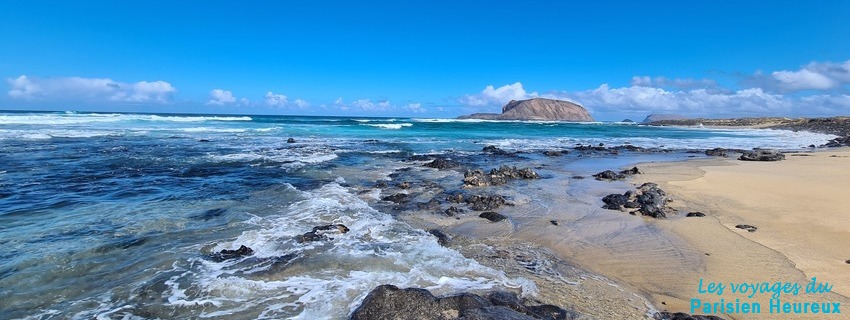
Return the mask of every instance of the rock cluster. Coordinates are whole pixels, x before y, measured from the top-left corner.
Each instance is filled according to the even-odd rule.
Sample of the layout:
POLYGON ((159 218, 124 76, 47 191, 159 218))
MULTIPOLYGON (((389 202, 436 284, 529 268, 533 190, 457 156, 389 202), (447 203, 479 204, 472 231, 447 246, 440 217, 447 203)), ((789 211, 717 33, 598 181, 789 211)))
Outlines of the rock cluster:
POLYGON ((484 211, 496 209, 504 205, 513 205, 508 203, 504 197, 499 195, 473 195, 466 198, 465 201, 470 207, 473 211, 484 211))
POLYGON ((440 170, 453 168, 459 166, 459 164, 453 161, 447 159, 441 158, 435 158, 434 160, 428 163, 424 164, 424 166, 433 168, 440 169, 440 170))
POLYGON ((463 182, 465 187, 478 187, 504 185, 510 180, 521 179, 538 179, 539 175, 530 168, 517 169, 516 167, 503 165, 497 169, 493 169, 488 173, 483 172, 485 171, 479 169, 473 170, 468 170, 465 172, 463 182))
POLYGON ((739 158, 739 160, 748 161, 779 161, 785 159, 785 155, 778 151, 770 149, 760 149, 756 148, 751 151, 744 151, 742 155, 739 158))
POLYGON ((493 145, 488 145, 483 148, 482 151, 493 155, 513 155, 512 153, 508 152, 497 147, 493 145))
POLYGON ((673 211, 665 205, 670 201, 667 197, 665 192, 659 188, 656 183, 645 183, 633 191, 629 191, 623 194, 610 194, 601 199, 605 203, 603 208, 613 210, 625 210, 631 213, 638 212, 642 215, 657 218, 665 218, 668 212, 673 211), (630 209, 638 209, 636 210, 628 210, 630 209))
POLYGON ((484 212, 479 215, 480 218, 483 218, 488 220, 492 222, 497 222, 505 220, 506 218, 505 216, 495 212, 489 211, 488 212, 484 212))
POLYGON ((394 319, 441 320, 526 319, 577 319, 581 314, 552 305, 532 305, 510 292, 498 291, 491 292, 483 297, 475 294, 465 293, 443 297, 435 297, 428 291, 424 289, 413 288, 401 289, 392 285, 381 285, 372 290, 357 309, 350 315, 350 320, 387 320, 394 319))
POLYGON ((240 257, 253 255, 254 251, 250 248, 242 244, 238 249, 233 250, 225 249, 211 255, 210 259, 214 261, 219 262, 240 257))

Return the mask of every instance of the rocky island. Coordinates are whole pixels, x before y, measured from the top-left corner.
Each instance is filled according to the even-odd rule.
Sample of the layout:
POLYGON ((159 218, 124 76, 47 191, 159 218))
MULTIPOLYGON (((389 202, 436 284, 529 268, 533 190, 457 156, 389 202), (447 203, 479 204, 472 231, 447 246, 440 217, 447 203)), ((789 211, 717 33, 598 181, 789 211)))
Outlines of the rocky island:
POLYGON ((507 103, 502 109, 502 114, 488 113, 476 113, 458 117, 460 119, 508 120, 566 121, 587 122, 595 121, 585 108, 572 102, 541 98, 534 98, 526 100, 513 100, 507 103))

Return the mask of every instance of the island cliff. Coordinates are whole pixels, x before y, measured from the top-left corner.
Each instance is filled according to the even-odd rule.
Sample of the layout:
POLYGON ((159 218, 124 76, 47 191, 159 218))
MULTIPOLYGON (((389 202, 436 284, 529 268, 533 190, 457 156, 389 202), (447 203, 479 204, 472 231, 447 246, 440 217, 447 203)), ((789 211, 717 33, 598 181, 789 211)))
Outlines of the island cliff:
POLYGON ((512 100, 503 107, 501 114, 489 113, 478 113, 457 117, 461 119, 509 120, 532 120, 555 121, 570 121, 583 122, 594 121, 585 108, 572 102, 541 98, 535 98, 527 100, 512 100))

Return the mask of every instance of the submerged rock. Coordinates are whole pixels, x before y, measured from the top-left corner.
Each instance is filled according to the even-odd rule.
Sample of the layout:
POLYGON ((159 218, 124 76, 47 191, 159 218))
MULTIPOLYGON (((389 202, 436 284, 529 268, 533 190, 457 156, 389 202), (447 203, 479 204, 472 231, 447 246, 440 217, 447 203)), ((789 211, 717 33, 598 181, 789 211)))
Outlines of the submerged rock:
POLYGON ((625 178, 625 175, 621 174, 619 174, 611 170, 607 170, 593 175, 596 179, 602 181, 606 180, 611 181, 616 180, 620 180, 625 178))
POLYGON ((436 237, 438 241, 438 245, 439 244, 444 247, 449 245, 451 238, 447 235, 441 231, 436 229, 433 229, 426 231, 430 234, 436 237))
POLYGON ((483 148, 482 151, 488 153, 495 155, 512 155, 512 154, 497 147, 493 145, 488 145, 483 148))
POLYGON ((295 143, 296 141, 295 139, 290 137, 291 138, 288 138, 286 142, 289 143, 295 143))
POLYGON ((408 194, 402 193, 398 193, 396 194, 395 194, 383 197, 382 200, 392 202, 398 204, 406 203, 410 201, 410 198, 408 194))
POLYGON ((427 290, 415 288, 400 289, 392 285, 381 285, 372 290, 357 309, 350 315, 350 320, 388 320, 407 319, 436 320, 455 320, 534 319, 574 319, 580 317, 578 313, 552 305, 530 305, 517 298, 515 294, 498 292, 488 294, 486 298, 470 293, 465 293, 444 297, 435 297, 427 290))
POLYGON ((479 217, 484 218, 492 222, 497 222, 505 220, 506 218, 505 216, 495 212, 489 211, 488 212, 484 212, 479 215, 479 217))
POLYGON ((755 149, 751 151, 744 151, 742 155, 739 158, 739 160, 748 161, 779 161, 785 159, 785 155, 778 151, 770 149, 755 149))
POLYGON ((215 261, 219 262, 240 257, 249 256, 253 255, 254 251, 250 248, 242 244, 238 249, 233 250, 225 249, 211 255, 210 258, 215 261))
POLYGON ((444 211, 444 213, 448 216, 454 216, 458 214, 462 213, 465 211, 462 209, 460 209, 454 206, 450 206, 449 208, 444 211))
POLYGON ((327 236, 329 234, 343 234, 348 232, 351 230, 343 224, 331 224, 329 225, 320 226, 314 227, 311 231, 298 236, 294 239, 299 243, 304 243, 308 242, 332 239, 327 236))
POLYGON ((453 161, 442 158, 437 158, 432 161, 428 163, 424 164, 424 166, 438 169, 443 170, 441 169, 446 169, 453 168, 459 166, 459 164, 453 161))
POLYGON ((462 203, 464 202, 464 198, 463 194, 459 193, 455 194, 454 194, 447 196, 446 200, 451 203, 462 203))

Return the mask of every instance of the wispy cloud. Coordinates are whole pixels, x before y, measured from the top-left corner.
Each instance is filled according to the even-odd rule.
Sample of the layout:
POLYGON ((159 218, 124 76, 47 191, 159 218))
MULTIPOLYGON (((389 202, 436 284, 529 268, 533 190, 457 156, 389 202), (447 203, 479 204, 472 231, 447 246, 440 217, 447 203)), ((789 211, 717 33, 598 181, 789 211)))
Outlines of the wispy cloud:
POLYGON ((234 104, 237 100, 231 91, 220 89, 213 89, 210 93, 210 100, 208 100, 207 105, 216 105, 220 106, 230 104, 234 104))
POLYGON ((151 103, 166 103, 172 100, 172 96, 177 90, 170 83, 163 81, 141 81, 133 83, 121 82, 106 78, 59 77, 53 78, 34 78, 22 75, 18 77, 6 79, 10 87, 8 94, 11 98, 30 101, 58 101, 81 102, 128 102, 151 103))
POLYGON ((839 89, 850 83, 850 60, 841 63, 827 62, 812 62, 804 66, 797 70, 780 70, 765 74, 759 71, 743 80, 741 85, 762 88, 769 91, 787 93, 803 91, 827 91, 839 89))

